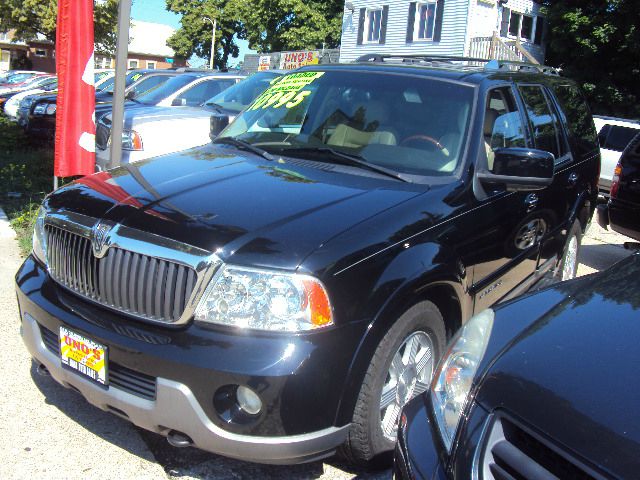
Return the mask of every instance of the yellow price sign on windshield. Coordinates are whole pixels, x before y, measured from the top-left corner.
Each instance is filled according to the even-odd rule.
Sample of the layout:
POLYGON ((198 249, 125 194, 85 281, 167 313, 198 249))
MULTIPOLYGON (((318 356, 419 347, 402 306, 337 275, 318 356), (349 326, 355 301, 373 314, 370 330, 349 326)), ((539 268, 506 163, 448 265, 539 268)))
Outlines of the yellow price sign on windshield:
POLYGON ((248 109, 249 111, 261 109, 274 108, 280 108, 284 106, 288 109, 296 106, 303 102, 306 97, 311 94, 310 90, 303 89, 322 76, 325 72, 301 72, 285 76, 275 83, 259 96, 248 109))

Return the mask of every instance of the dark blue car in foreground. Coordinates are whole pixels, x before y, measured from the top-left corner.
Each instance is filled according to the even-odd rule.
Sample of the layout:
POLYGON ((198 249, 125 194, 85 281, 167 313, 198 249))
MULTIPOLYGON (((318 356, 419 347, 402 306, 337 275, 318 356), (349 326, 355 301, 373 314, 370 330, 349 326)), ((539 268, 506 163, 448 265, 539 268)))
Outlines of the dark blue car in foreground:
POLYGON ((640 256, 636 255, 602 273, 564 283, 478 315, 468 322, 451 343, 438 369, 431 389, 407 405, 401 416, 395 462, 395 477, 400 479, 455 478, 466 479, 637 478, 640 470, 640 423, 636 408, 640 403, 640 391, 637 387, 640 329, 640 256))

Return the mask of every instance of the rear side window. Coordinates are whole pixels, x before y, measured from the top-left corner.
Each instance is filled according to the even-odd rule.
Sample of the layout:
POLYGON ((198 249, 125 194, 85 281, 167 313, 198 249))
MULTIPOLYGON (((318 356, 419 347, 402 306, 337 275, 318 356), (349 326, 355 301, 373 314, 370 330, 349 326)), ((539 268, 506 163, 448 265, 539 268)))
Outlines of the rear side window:
POLYGON ((228 79, 230 80, 215 80, 203 81, 184 92, 177 98, 181 100, 184 99, 187 106, 200 106, 207 100, 234 84, 234 80, 228 79))
POLYGON ((519 88, 530 124, 534 142, 535 148, 552 153, 558 159, 561 155, 559 144, 559 136, 558 121, 556 116, 553 112, 541 87, 539 86, 520 86, 519 88))
MULTIPOLYGON (((640 130, 633 128, 615 125, 605 125, 605 127, 610 127, 607 132, 606 138, 603 143, 601 140, 601 147, 618 152, 623 152, 627 146, 640 131, 640 130)), ((601 137, 603 132, 601 130, 601 137)))
POLYGON ((587 154, 597 150, 598 146, 596 131, 592 116, 586 102, 579 89, 574 85, 558 85, 553 87, 555 95, 559 102, 568 124, 569 130, 576 144, 577 153, 581 155, 587 154))

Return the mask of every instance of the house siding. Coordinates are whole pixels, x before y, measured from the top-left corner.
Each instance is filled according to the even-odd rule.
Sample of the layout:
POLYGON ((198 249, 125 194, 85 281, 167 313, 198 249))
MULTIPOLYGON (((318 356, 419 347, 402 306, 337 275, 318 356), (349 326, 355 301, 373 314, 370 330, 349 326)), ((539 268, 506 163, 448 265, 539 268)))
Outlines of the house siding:
POLYGON ((340 57, 340 62, 352 62, 362 55, 371 53, 390 54, 433 54, 461 56, 465 54, 469 7, 469 0, 445 0, 441 40, 437 42, 429 41, 415 41, 407 44, 407 25, 410 4, 409 0, 382 1, 368 0, 352 1, 355 11, 344 10, 340 57), (385 44, 371 43, 357 44, 358 27, 361 8, 382 8, 387 4, 389 9, 385 44))
MULTIPOLYGON (((354 0, 353 5, 354 9, 353 13, 345 8, 343 21, 340 62, 352 62, 362 55, 372 53, 406 55, 415 54, 425 54, 461 56, 470 55, 471 38, 491 37, 494 32, 500 32, 502 9, 495 0, 445 0, 441 40, 439 42, 425 41, 406 42, 410 0, 354 0), (361 9, 381 8, 385 5, 389 7, 389 13, 386 34, 386 40, 384 44, 364 42, 358 46, 358 30, 361 9)), ((540 12, 540 5, 532 0, 511 0, 504 6, 514 12, 537 16, 540 12)), ((529 42, 522 41, 522 46, 542 63, 544 59, 544 48, 529 42)))

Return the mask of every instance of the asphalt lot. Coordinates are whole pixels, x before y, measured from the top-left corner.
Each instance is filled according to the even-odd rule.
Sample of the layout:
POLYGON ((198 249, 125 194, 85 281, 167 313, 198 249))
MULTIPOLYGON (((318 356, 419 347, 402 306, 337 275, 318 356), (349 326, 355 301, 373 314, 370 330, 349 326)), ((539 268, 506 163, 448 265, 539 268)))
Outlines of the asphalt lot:
MULTIPOLYGON (((22 260, 12 232, 0 215, 0 329, 0 421, 3 426, 0 438, 0 479, 28 478, 39 479, 77 478, 108 479, 253 479, 381 479, 390 477, 389 471, 370 473, 354 471, 332 461, 291 467, 263 466, 228 459, 193 449, 173 449, 161 437, 140 430, 120 418, 91 406, 78 394, 60 386, 51 379, 37 374, 19 336, 19 315, 15 299, 13 277, 22 260)), ((625 237, 601 229, 593 223, 583 240, 579 275, 589 274, 607 267, 632 253, 622 248, 625 237)))

